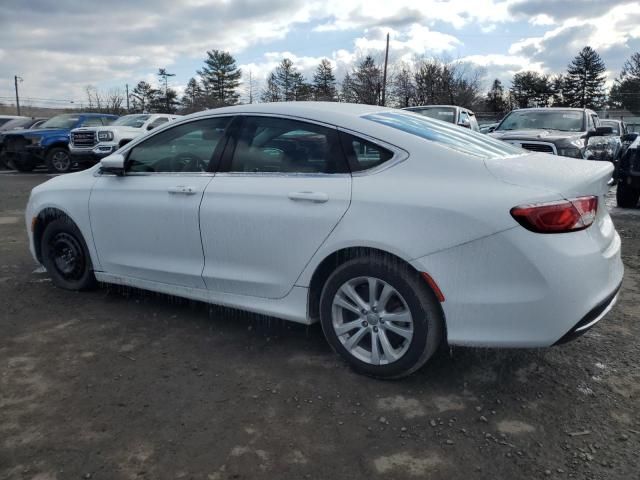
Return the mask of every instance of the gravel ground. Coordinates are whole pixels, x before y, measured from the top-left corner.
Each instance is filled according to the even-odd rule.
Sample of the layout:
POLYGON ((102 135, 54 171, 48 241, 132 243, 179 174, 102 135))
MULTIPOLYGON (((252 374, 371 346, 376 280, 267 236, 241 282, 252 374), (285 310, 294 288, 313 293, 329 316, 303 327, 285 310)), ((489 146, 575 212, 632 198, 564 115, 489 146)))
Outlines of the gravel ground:
POLYGON ((46 275, 38 272, 28 252, 23 213, 29 190, 48 176, 1 173, 0 182, 0 479, 267 479, 392 478, 469 479, 532 478, 637 479, 640 444, 640 360, 638 315, 640 295, 640 210, 622 211, 613 207, 614 220, 621 235, 626 272, 619 303, 605 320, 580 339, 564 346, 540 350, 491 350, 458 348, 442 352, 421 371, 402 381, 382 382, 355 375, 329 349, 318 326, 306 327, 150 293, 111 287, 80 294, 55 289, 46 275))

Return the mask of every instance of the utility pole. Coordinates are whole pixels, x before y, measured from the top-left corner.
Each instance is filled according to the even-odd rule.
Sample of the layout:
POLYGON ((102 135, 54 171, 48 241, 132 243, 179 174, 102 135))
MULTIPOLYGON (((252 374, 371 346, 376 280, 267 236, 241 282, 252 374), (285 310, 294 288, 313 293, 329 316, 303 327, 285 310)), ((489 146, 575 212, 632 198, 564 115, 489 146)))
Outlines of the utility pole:
POLYGON ((253 92, 252 73, 250 69, 249 74, 249 104, 252 104, 253 102, 253 92))
POLYGON ((382 106, 385 106, 386 100, 386 94, 387 72, 388 59, 389 47, 389 37, 390 39, 389 33, 387 33, 386 42, 386 46, 385 57, 383 77, 382 94, 382 98, 381 102, 382 106))
POLYGON ((128 82, 126 85, 126 104, 127 112, 128 114, 130 110, 129 99, 129 91, 128 82))
POLYGON ((158 72, 158 76, 164 79, 165 92, 166 108, 167 109, 166 113, 170 113, 170 107, 168 95, 168 77, 172 77, 176 75, 174 74, 168 73, 165 68, 160 68, 158 72))
POLYGON ((20 116, 21 114, 19 99, 18 84, 18 80, 22 81, 23 79, 15 74, 14 79, 15 89, 16 103, 17 111, 17 115, 20 116))

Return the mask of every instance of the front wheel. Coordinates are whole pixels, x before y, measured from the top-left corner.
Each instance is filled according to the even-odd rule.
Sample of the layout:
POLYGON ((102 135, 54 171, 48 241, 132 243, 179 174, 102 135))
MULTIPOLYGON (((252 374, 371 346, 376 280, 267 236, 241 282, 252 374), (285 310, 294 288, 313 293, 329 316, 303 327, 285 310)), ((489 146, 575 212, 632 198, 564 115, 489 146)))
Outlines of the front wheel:
POLYGON ((624 177, 618 183, 616 193, 616 198, 618 206, 622 208, 635 208, 637 204, 640 197, 640 189, 631 187, 624 182, 624 177))
POLYGON ((374 377, 392 379, 408 375, 422 366, 433 354, 441 342, 444 319, 441 308, 435 296, 418 273, 400 262, 386 258, 366 257, 351 260, 338 267, 327 281, 323 289, 320 302, 320 314, 322 327, 328 342, 356 371, 374 377))
POLYGON ((70 154, 68 150, 64 148, 60 147, 53 147, 46 155, 46 164, 50 173, 67 173, 71 170, 72 166, 72 162, 70 154))
POLYGON ((69 218, 61 217, 48 224, 43 233, 41 243, 41 253, 42 261, 54 284, 58 287, 69 290, 85 290, 95 287, 97 282, 93 273, 92 265, 88 250, 81 233, 75 224, 69 218))

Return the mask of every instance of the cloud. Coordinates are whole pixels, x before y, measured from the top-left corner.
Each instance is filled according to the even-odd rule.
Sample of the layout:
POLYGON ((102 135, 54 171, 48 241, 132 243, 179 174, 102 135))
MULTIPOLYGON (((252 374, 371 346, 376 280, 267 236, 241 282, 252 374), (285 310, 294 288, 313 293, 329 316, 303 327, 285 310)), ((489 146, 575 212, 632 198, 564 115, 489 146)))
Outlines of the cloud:
POLYGON ((568 1, 546 0, 519 0, 507 6, 509 13, 514 16, 528 18, 542 15, 545 17, 558 21, 566 20, 571 18, 586 19, 602 16, 613 8, 619 6, 637 4, 637 0, 580 0, 568 1))

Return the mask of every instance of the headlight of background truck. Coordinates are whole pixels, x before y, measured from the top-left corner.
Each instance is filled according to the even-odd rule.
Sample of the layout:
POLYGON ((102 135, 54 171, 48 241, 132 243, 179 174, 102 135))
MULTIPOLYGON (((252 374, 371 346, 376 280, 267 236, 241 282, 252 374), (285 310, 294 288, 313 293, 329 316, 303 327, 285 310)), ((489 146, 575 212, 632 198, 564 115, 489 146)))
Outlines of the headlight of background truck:
POLYGON ((108 141, 113 140, 114 137, 113 132, 107 131, 99 131, 98 134, 98 140, 101 141, 108 141))

